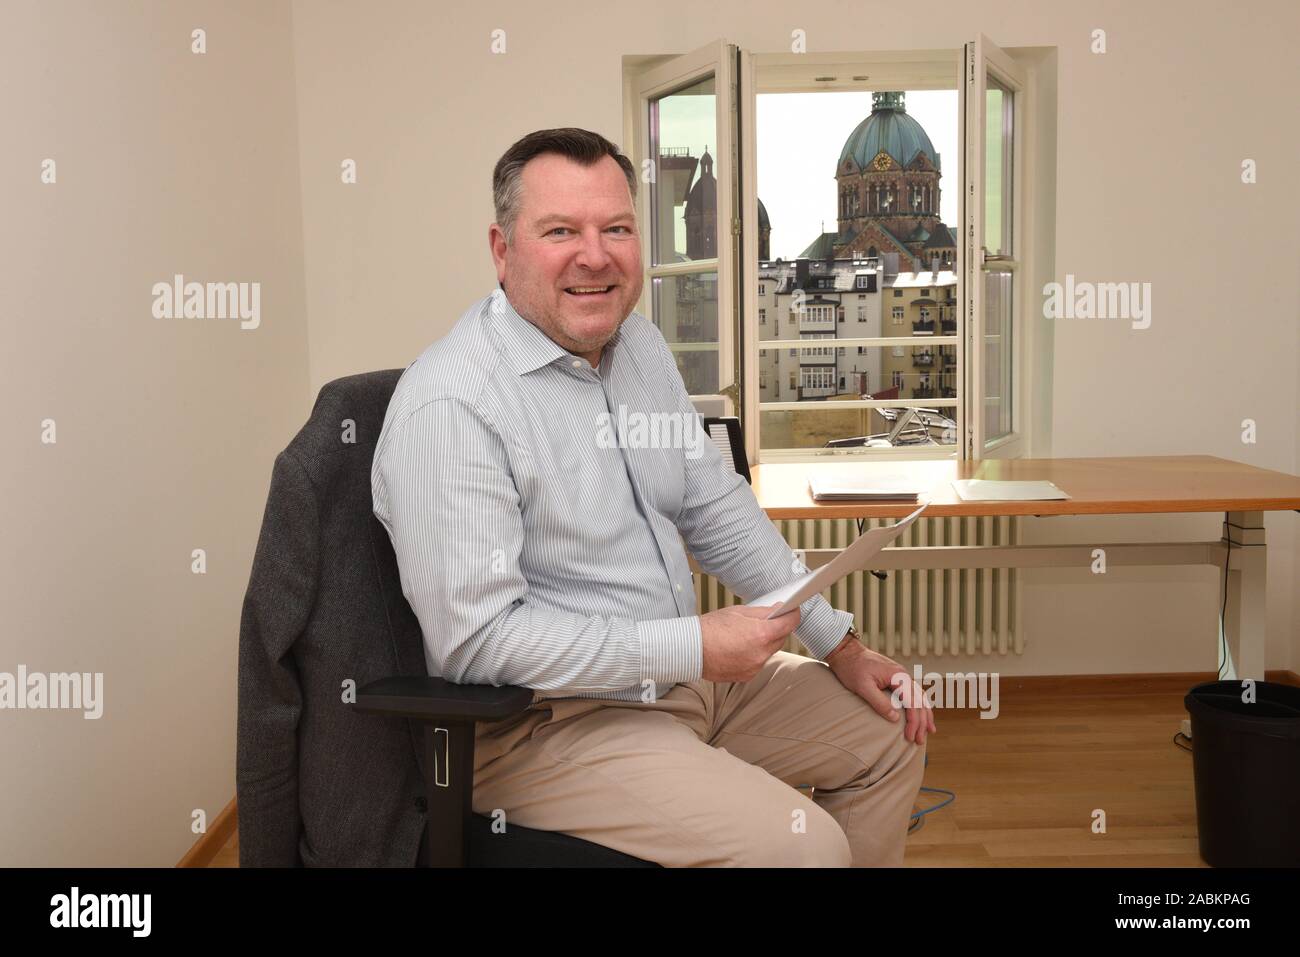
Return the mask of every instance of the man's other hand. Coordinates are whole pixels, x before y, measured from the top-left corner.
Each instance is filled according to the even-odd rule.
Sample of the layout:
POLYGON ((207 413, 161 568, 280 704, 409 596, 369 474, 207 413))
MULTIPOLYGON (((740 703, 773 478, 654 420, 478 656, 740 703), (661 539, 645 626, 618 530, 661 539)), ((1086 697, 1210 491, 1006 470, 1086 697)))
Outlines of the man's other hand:
POLYGON ((899 721, 899 712, 895 706, 895 692, 906 715, 905 739, 923 745, 928 734, 936 733, 933 711, 922 689, 900 664, 872 650, 857 641, 851 641, 836 649, 826 660, 841 683, 864 699, 876 712, 892 721, 899 721))

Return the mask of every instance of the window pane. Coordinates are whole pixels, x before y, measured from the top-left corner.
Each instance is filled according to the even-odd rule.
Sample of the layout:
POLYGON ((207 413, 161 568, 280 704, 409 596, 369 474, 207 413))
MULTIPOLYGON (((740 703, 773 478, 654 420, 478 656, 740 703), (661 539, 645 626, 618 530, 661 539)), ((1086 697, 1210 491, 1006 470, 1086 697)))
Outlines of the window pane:
POLYGON ((1011 226, 1011 160, 1013 155, 1012 104, 1013 94, 989 75, 986 93, 984 247, 992 254, 1010 255, 1012 247, 1011 226))
POLYGON ((717 394, 719 387, 719 360, 717 272, 710 272, 694 275, 653 278, 651 282, 652 312, 655 322, 674 354, 687 391, 692 395, 717 394))
POLYGON ((812 332, 798 337, 809 344, 790 357, 786 348, 759 349, 759 403, 802 403, 808 409, 776 410, 760 408, 762 448, 824 448, 829 444, 867 448, 867 439, 876 438, 875 446, 955 444, 955 436, 944 434, 954 425, 956 408, 936 406, 922 413, 907 413, 908 420, 890 440, 900 409, 844 408, 842 402, 866 399, 956 399, 956 345, 931 343, 920 337, 909 340, 906 345, 837 347, 821 346, 821 341, 836 342, 836 337, 812 332))
POLYGON ((651 102, 649 120, 651 153, 655 161, 655 177, 649 188, 652 265, 717 257, 717 214, 715 169, 717 144, 716 125, 715 80, 710 76, 685 88, 651 102))
POLYGON ((985 324, 984 347, 984 437, 986 443, 1008 434, 1012 431, 1012 333, 1012 273, 987 271, 984 274, 984 320, 985 324))
POLYGON ((945 444, 939 439, 956 414, 956 344, 937 344, 938 337, 957 337, 956 219, 959 189, 952 181, 960 144, 959 95, 955 89, 910 91, 886 88, 874 91, 759 94, 757 119, 757 205, 758 259, 755 286, 763 320, 757 324, 759 368, 746 377, 746 388, 759 387, 761 449, 819 449, 834 441, 862 444, 871 436, 877 448, 915 442, 935 451, 923 422, 904 422, 907 440, 887 440, 900 411, 845 407, 867 395, 881 401, 953 402, 953 407, 934 406, 926 418, 945 455, 956 449, 953 435, 945 444), (858 345, 863 340, 888 340, 882 345, 858 345), (793 409, 771 409, 772 404, 801 406, 793 409))
POLYGON ((955 450, 956 438, 955 409, 914 409, 900 408, 878 409, 836 409, 834 402, 810 403, 810 408, 795 410, 766 410, 760 412, 763 447, 767 449, 877 448, 882 449, 907 447, 930 451, 955 450))

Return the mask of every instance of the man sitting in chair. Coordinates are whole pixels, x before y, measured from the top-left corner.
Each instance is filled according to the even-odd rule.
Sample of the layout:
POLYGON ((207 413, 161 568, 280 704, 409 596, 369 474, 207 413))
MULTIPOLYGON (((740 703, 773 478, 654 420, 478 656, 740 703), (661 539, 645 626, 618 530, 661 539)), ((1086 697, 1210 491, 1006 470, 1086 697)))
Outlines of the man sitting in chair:
POLYGON ((665 866, 899 866, 934 718, 918 693, 915 707, 895 708, 891 697, 902 666, 862 645, 849 613, 835 610, 820 596, 769 622, 764 608, 730 607, 699 616, 687 554, 747 601, 807 573, 740 477, 703 434, 675 360, 658 327, 634 310, 643 286, 642 244, 634 204, 638 182, 631 162, 599 134, 570 128, 533 132, 510 147, 493 170, 495 216, 487 234, 501 287, 473 305, 404 372, 389 406, 371 470, 374 509, 394 545, 405 595, 421 623, 429 673, 457 683, 534 688, 533 705, 517 718, 477 726, 473 811, 528 827, 571 834, 665 866), (818 660, 780 650, 792 631, 818 660))

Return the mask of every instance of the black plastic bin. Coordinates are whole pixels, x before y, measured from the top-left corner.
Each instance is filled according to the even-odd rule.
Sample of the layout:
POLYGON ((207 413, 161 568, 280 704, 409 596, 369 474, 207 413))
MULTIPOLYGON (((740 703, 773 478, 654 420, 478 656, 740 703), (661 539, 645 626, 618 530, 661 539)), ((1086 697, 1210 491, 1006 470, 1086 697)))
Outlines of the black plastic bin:
POLYGON ((1200 857, 1214 867, 1300 867, 1300 688, 1261 681, 1254 682, 1254 703, 1243 703, 1244 684, 1240 681, 1217 681, 1197 685, 1188 692, 1184 702, 1190 717, 1200 857))

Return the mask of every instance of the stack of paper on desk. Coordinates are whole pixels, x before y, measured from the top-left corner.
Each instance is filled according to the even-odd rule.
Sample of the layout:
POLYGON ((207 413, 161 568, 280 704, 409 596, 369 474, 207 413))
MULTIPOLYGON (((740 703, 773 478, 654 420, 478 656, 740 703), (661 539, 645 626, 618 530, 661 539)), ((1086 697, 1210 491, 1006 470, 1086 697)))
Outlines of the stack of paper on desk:
POLYGON ((847 475, 841 473, 813 472, 809 478, 810 493, 815 501, 842 500, 882 500, 915 502, 924 490, 918 484, 915 478, 899 475, 873 477, 867 474, 847 475))
POLYGON ((1071 497, 1049 481, 1003 481, 974 479, 976 480, 953 480, 952 484, 959 497, 966 501, 1019 501, 1064 500, 1071 497))
POLYGON ((914 522, 927 507, 928 502, 894 525, 868 530, 827 564, 816 570, 747 603, 748 607, 775 605, 765 619, 769 620, 793 611, 806 601, 829 588, 836 582, 852 572, 866 569, 870 560, 914 522))

